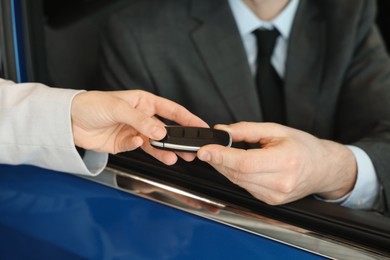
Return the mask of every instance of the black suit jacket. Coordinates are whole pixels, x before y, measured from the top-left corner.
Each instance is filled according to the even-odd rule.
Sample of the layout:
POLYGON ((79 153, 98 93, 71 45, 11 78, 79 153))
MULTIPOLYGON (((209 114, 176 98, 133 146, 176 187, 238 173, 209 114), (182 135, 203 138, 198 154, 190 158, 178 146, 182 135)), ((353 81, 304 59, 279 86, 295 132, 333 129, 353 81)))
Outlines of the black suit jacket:
MULTIPOLYGON (((228 4, 226 0, 143 0, 111 16, 102 40, 101 69, 105 84, 111 89, 124 89, 139 88, 150 91, 180 103, 212 125, 216 123, 230 123, 240 121, 262 121, 261 107, 238 30, 228 4)), ((287 125, 310 133, 320 138, 330 139, 345 144, 352 144, 362 148, 371 158, 385 191, 385 196, 390 203, 390 61, 374 22, 375 18, 375 0, 301 0, 293 25, 289 43, 284 84, 287 114, 287 125)))

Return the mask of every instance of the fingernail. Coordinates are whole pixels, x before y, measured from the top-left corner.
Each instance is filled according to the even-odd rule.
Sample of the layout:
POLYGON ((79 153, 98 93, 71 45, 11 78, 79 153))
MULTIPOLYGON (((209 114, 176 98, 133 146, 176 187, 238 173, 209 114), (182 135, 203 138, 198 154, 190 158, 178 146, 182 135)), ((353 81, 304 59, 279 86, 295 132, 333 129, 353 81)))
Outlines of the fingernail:
POLYGON ((151 132, 151 134, 153 138, 153 139, 157 140, 161 140, 165 136, 166 132, 165 128, 160 126, 154 126, 151 132))
POLYGON ((203 151, 199 153, 198 158, 202 161, 208 162, 211 161, 211 154, 207 151, 203 151))

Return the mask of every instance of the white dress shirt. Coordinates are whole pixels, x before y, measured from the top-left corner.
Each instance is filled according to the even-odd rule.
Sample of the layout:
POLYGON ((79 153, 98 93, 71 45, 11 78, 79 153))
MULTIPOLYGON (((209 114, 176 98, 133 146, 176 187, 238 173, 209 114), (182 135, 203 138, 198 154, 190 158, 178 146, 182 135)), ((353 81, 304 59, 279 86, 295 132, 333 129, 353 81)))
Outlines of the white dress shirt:
MULTIPOLYGON (((259 28, 263 28, 270 29, 275 28, 281 33, 277 40, 271 61, 275 69, 281 78, 284 79, 288 45, 291 29, 300 0, 291 0, 278 16, 272 20, 268 21, 264 21, 258 18, 242 0, 228 0, 239 31, 247 56, 250 68, 253 75, 255 77, 256 68, 257 46, 256 39, 252 32, 259 28)), ((339 203, 344 206, 359 209, 372 209, 376 202, 379 200, 380 186, 374 167, 370 158, 363 150, 355 146, 347 146, 353 153, 356 159, 358 172, 357 179, 353 191, 342 198, 338 200, 327 200, 325 201, 339 203)))

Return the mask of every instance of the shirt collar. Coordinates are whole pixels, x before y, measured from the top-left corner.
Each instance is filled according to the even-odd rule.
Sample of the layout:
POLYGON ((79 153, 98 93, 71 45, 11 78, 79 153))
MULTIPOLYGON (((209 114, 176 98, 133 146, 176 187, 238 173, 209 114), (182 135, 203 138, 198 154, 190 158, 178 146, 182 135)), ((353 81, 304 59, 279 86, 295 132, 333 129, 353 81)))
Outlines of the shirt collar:
POLYGON ((298 6, 300 0, 291 0, 288 4, 282 11, 279 15, 272 20, 266 21, 259 19, 242 0, 228 0, 234 17, 236 21, 241 36, 243 36, 251 33, 255 30, 259 28, 265 28, 270 29, 274 27, 278 30, 283 38, 288 39, 290 35, 291 29, 293 22, 298 6))

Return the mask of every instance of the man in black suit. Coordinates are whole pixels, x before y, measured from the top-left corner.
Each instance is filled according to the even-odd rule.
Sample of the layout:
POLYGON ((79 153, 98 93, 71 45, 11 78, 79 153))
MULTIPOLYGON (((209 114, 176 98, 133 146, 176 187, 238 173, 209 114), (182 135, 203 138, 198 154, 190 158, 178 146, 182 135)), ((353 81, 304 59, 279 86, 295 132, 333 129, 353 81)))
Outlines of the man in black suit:
POLYGON ((257 198, 270 204, 280 204, 289 202, 311 194, 354 208, 371 209, 381 206, 389 207, 390 197, 390 62, 375 25, 375 2, 370 0, 289 0, 164 0, 146 0, 130 6, 111 17, 102 44, 103 48, 101 68, 107 86, 123 88, 134 86, 150 91, 182 104, 212 125, 217 123, 228 124, 243 121, 255 122, 217 126, 232 133, 234 141, 260 144, 262 148, 246 150, 213 146, 205 146, 197 153, 200 159, 209 163, 233 182, 246 189, 257 198), (259 27, 269 29, 276 28, 280 34, 273 51, 271 64, 283 82, 285 120, 284 124, 264 123, 262 102, 256 87, 256 39, 251 30, 259 27))

